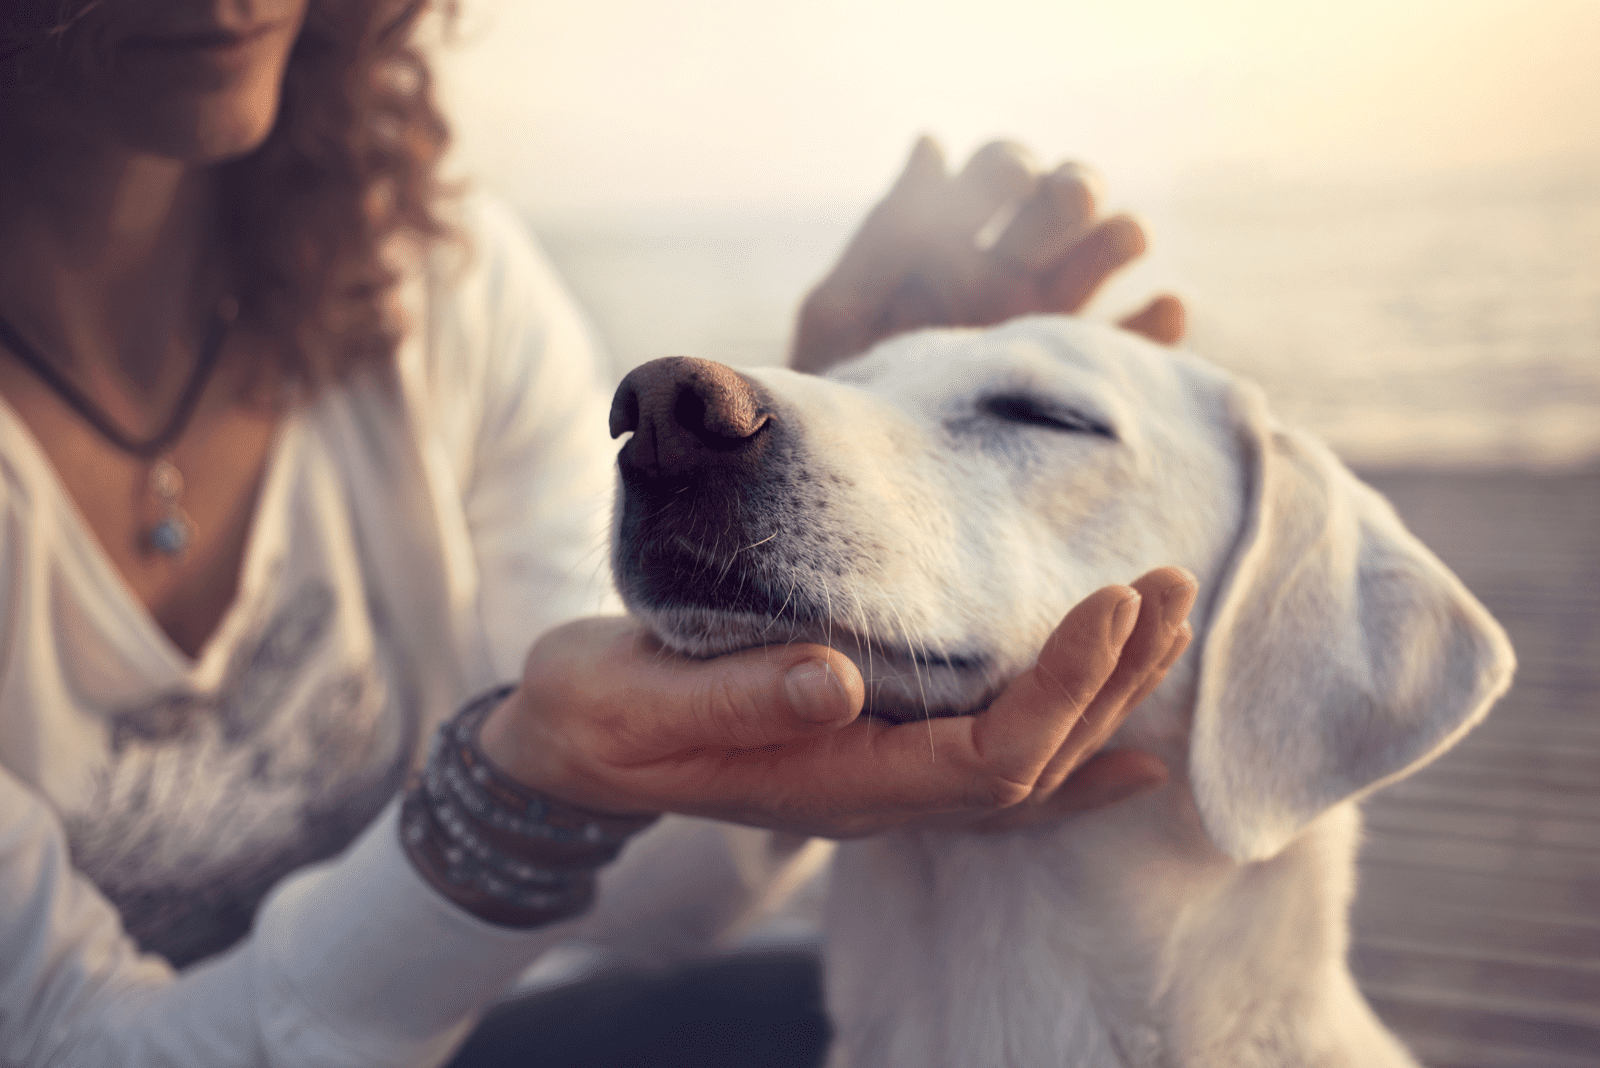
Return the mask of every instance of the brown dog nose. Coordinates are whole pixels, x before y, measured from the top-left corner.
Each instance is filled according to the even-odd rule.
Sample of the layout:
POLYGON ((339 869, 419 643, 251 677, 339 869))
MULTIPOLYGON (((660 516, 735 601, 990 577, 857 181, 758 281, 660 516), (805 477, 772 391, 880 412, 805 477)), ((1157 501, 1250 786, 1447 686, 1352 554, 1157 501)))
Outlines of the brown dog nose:
POLYGON ((612 438, 632 430, 633 437, 618 454, 624 472, 655 480, 680 479, 710 465, 724 466, 753 458, 773 417, 759 388, 729 367, 711 361, 687 357, 670 357, 653 360, 634 369, 625 377, 614 396, 609 423, 612 438))

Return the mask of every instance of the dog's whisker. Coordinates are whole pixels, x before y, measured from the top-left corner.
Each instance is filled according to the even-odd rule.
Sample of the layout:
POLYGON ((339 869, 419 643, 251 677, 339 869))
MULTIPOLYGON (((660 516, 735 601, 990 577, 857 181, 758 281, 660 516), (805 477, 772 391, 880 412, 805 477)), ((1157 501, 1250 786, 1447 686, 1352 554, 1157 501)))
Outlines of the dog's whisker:
POLYGON ((1034 667, 1048 679, 1074 709, 1080 721, 1084 715, 1087 709, 1074 699, 1066 687, 1057 676, 1046 667, 1042 660, 1036 660, 1034 667))
POLYGON ((824 602, 824 607, 826 615, 825 632, 825 643, 829 648, 833 648, 832 636, 833 614, 831 604, 831 592, 825 584, 823 588, 824 602))
POLYGON ((936 762, 937 756, 932 725, 932 714, 923 677, 921 659, 918 654, 918 647, 922 644, 910 632, 898 607, 891 598, 883 597, 883 602, 888 606, 904 647, 910 650, 913 675, 916 681, 922 706, 923 718, 926 726, 930 755, 930 762, 936 762))
POLYGON ((851 614, 852 622, 857 634, 861 636, 862 651, 865 661, 863 672, 863 680, 869 688, 876 686, 877 680, 873 651, 873 633, 870 627, 869 616, 857 587, 851 587, 853 606, 851 614))
MULTIPOLYGON (((714 565, 718 556, 719 544, 718 540, 712 540, 703 554, 696 554, 696 567, 693 578, 697 581, 705 577, 714 565)), ((702 540, 696 537, 693 543, 698 543, 702 540)), ((709 527, 706 532, 709 534, 709 527)))
POLYGON ((781 532, 781 528, 775 531, 769 536, 737 550, 735 555, 751 550, 772 541, 778 537, 781 532))
MULTIPOLYGON (((718 574, 714 584, 720 586, 736 562, 738 557, 738 551, 728 554, 721 570, 718 574)), ((717 547, 720 549, 721 540, 719 535, 717 547)), ((742 587, 742 577, 741 579, 741 589, 742 587)))
POLYGON ((872 632, 869 626, 869 617, 858 591, 855 595, 858 624, 857 629, 864 637, 864 650, 866 662, 866 674, 870 677, 872 686, 876 684, 876 670, 874 661, 872 632))
POLYGON ((764 633, 779 621, 788 607, 799 584, 800 575, 798 567, 790 564, 790 571, 791 581, 783 603, 776 614, 772 616, 763 632, 764 633))

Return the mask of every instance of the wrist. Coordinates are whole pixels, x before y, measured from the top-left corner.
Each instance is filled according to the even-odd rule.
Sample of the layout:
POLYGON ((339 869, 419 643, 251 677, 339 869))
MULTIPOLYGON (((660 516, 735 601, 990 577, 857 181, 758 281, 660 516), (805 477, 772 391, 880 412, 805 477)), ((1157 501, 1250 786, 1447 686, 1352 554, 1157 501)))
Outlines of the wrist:
POLYGON ((537 791, 503 773, 484 753, 477 736, 489 713, 505 704, 512 690, 508 686, 475 698, 439 730, 424 773, 404 799, 400 834, 406 853, 426 880, 452 901, 481 919, 509 926, 536 926, 575 916, 587 908, 593 897, 596 870, 614 858, 630 836, 648 825, 655 817, 618 816, 586 810, 537 791))
POLYGON ((538 788, 539 784, 526 767, 526 761, 522 756, 528 749, 520 737, 519 725, 523 722, 521 687, 512 689, 489 712, 482 722, 477 735, 477 745, 493 766, 504 774, 530 788, 538 788))
MULTIPOLYGON (((421 787, 409 791, 402 802, 400 818, 400 843, 413 866, 428 884, 458 907, 477 918, 503 927, 531 928, 571 918, 587 910, 593 899, 595 881, 594 870, 578 870, 566 874, 561 883, 539 887, 540 900, 513 900, 504 893, 493 893, 484 884, 485 877, 493 878, 493 870, 478 860, 474 870, 464 865, 465 851, 434 813, 421 787)), ((487 828, 477 828, 478 834, 487 836, 487 828)))
POLYGON ((660 811, 631 809, 624 804, 591 804, 593 789, 583 790, 579 785, 595 782, 592 777, 574 776, 558 754, 559 743, 549 739, 537 739, 537 728, 531 731, 524 726, 533 719, 527 710, 523 688, 507 688, 509 692, 484 715, 471 743, 493 773, 509 781, 513 787, 533 792, 562 807, 598 818, 654 819, 660 811))

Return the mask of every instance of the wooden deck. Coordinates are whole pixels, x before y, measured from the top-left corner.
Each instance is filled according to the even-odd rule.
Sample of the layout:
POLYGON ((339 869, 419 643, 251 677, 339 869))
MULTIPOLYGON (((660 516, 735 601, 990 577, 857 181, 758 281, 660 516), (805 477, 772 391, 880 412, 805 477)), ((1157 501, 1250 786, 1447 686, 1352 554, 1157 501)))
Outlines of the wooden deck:
POLYGON ((1600 474, 1368 472, 1363 477, 1390 496, 1412 529, 1452 567, 1509 631, 1521 664, 1513 689, 1485 723, 1435 765, 1372 798, 1365 806, 1368 832, 1353 923, 1352 966, 1375 1009, 1429 1068, 1595 1068, 1600 1065, 1600 474))

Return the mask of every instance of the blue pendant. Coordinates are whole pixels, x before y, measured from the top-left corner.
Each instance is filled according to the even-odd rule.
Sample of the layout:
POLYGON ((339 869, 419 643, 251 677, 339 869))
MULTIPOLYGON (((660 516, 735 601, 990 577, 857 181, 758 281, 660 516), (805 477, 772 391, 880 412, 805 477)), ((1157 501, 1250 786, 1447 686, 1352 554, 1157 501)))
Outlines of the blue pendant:
POLYGON ((180 514, 166 517, 149 530, 147 537, 150 547, 156 551, 168 556, 177 556, 182 554, 188 547, 192 538, 192 525, 180 514))
POLYGON ((149 492, 160 503, 164 516, 145 534, 145 541, 149 549, 169 557, 181 557, 189 547, 195 534, 194 524, 178 504, 184 489, 183 476, 167 457, 161 457, 155 461, 148 475, 149 492))

